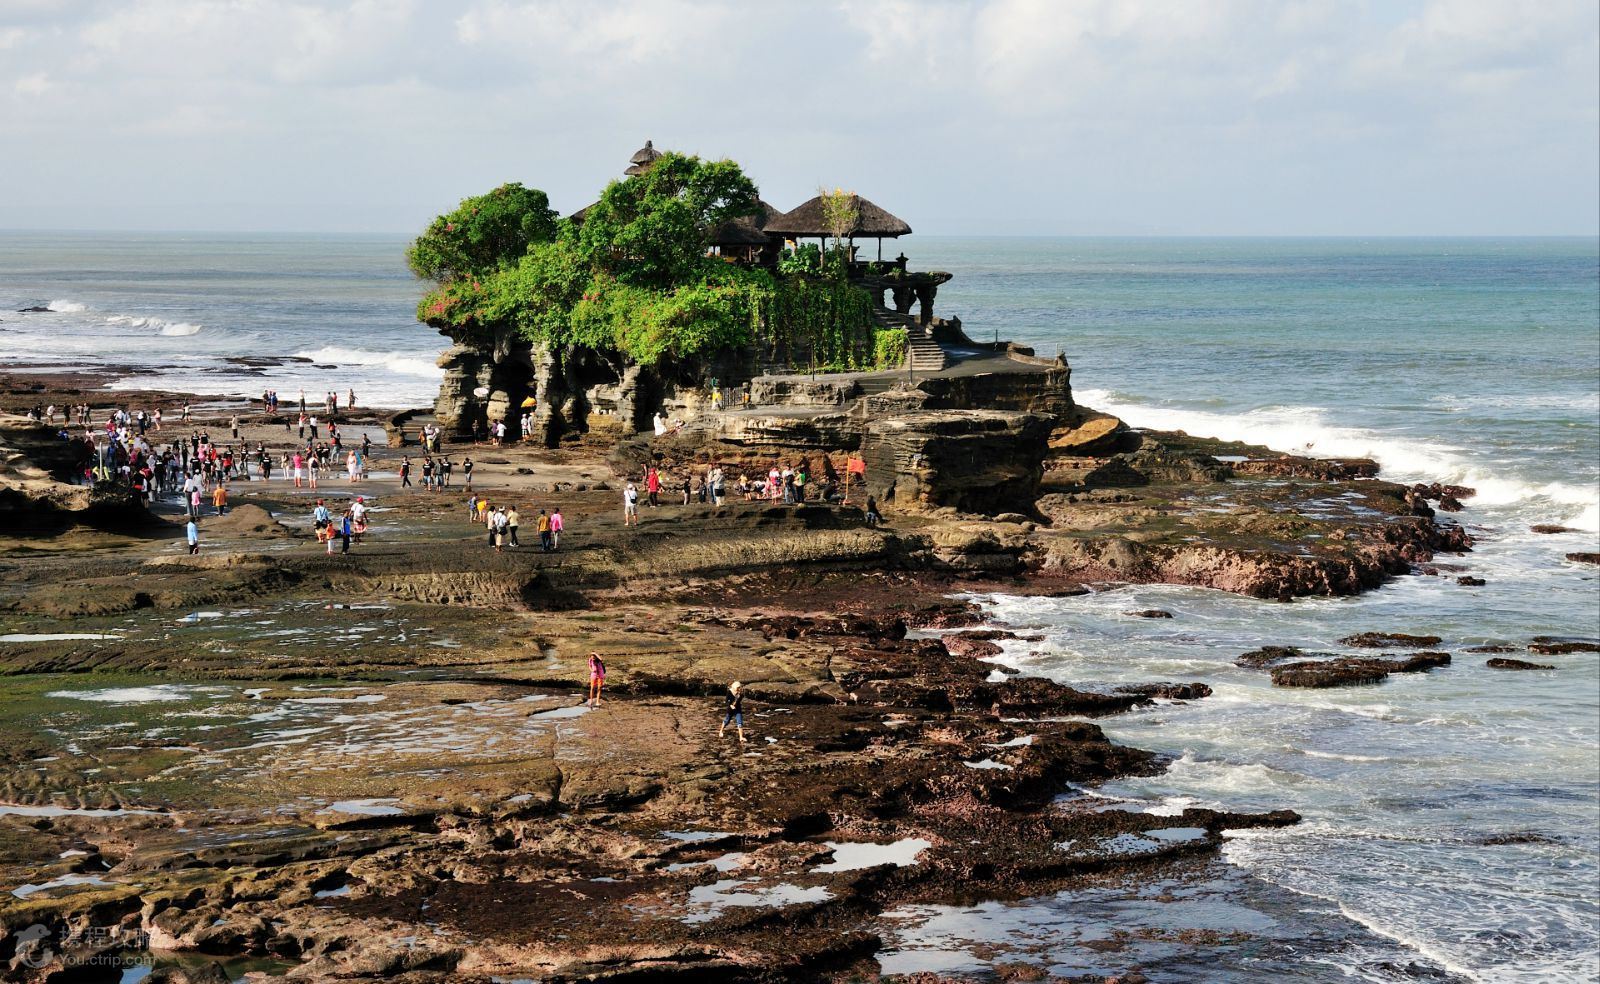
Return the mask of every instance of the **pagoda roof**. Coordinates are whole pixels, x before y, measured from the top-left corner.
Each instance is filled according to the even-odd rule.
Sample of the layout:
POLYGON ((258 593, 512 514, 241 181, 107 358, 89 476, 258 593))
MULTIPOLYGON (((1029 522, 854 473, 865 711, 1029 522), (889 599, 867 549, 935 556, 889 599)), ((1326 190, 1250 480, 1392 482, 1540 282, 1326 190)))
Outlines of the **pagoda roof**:
POLYGON ((762 228, 770 219, 783 213, 763 200, 758 199, 758 210, 756 215, 737 216, 714 227, 710 234, 709 243, 714 246, 765 245, 772 239, 762 228))
MULTIPOLYGON (((834 233, 825 223, 822 197, 818 195, 790 211, 773 217, 764 225, 764 231, 771 234, 795 237, 830 236, 834 233)), ((906 222, 874 203, 858 195, 851 195, 857 214, 856 225, 842 233, 844 238, 894 238, 911 233, 912 229, 906 222)))

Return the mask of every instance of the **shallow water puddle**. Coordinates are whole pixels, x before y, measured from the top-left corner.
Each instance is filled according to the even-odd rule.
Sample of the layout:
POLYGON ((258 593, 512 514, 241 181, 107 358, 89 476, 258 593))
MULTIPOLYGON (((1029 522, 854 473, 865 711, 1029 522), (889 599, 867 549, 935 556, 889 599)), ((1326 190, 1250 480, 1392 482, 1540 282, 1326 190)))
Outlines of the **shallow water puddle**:
POLYGON ((698 843, 715 839, 734 836, 732 832, 720 831, 667 831, 661 833, 662 837, 686 843, 698 843))
POLYGON ((548 720, 553 719, 564 719, 575 718, 587 713, 592 709, 585 704, 580 704, 556 708, 551 710, 538 712, 532 715, 533 718, 548 720))
POLYGON ((365 816, 388 816, 403 815, 406 811, 394 805, 399 801, 395 798, 373 798, 369 799, 335 801, 319 813, 342 813, 365 816))
POLYGON ((45 697, 69 699, 96 702, 130 704, 140 703, 181 701, 219 692, 216 688, 205 688, 174 684, 159 684, 150 686, 111 688, 96 690, 61 690, 46 692, 45 697))
POLYGON ((0 642, 12 643, 25 642, 108 640, 118 640, 124 637, 115 634, 95 633, 8 633, 0 636, 0 642))
POLYGON ((776 907, 804 903, 826 901, 833 897, 831 892, 823 886, 804 887, 790 883, 779 883, 772 885, 759 885, 752 879, 723 879, 712 884, 693 888, 689 894, 689 905, 705 909, 683 917, 685 922, 693 924, 711 921, 719 916, 721 909, 733 907, 776 907))
POLYGON ((352 892, 352 886, 348 884, 333 888, 320 890, 313 893, 313 898, 318 899, 338 898, 347 897, 352 892))
POLYGON ((89 808, 75 808, 55 806, 6 804, 0 803, 0 815, 10 815, 30 817, 55 817, 78 816, 100 818, 135 815, 157 815, 160 811, 130 808, 99 809, 89 808))
POLYGON ((1015 738, 1003 743, 997 743, 987 744, 985 747, 1000 749, 1031 746, 1036 739, 1034 735, 1026 735, 1015 738))
POLYGON ((698 861, 672 863, 664 869, 669 872, 676 872, 704 866, 710 866, 718 872, 725 873, 733 870, 741 865, 746 854, 742 852, 729 852, 715 858, 698 861))
POLYGON ((1003 763, 998 762, 991 758, 986 758, 976 761, 967 761, 962 763, 968 768, 982 770, 996 770, 1009 771, 1013 769, 1013 766, 1003 763))
POLYGON ((833 861, 813 868, 814 872, 838 872, 858 870, 888 864, 900 867, 914 865, 922 852, 932 846, 931 842, 922 838, 906 838, 887 844, 880 844, 864 842, 825 842, 833 851, 833 861))
POLYGON ((1189 842, 1206 838, 1208 832, 1204 828, 1194 827, 1175 827, 1153 830, 1147 830, 1143 832, 1144 836, 1167 842, 1189 842))
POLYGON ((20 899, 25 899, 35 894, 65 887, 82 885, 97 886, 107 886, 112 884, 93 875, 83 874, 66 874, 47 882, 22 885, 12 890, 11 894, 20 899))

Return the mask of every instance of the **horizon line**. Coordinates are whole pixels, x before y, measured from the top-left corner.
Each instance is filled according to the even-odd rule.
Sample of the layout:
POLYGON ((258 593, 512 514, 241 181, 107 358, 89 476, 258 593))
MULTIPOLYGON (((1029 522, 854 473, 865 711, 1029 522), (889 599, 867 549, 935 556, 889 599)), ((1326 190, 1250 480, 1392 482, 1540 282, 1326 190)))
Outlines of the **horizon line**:
MULTIPOLYGON (((1600 241, 1600 230, 1584 232, 1528 233, 1129 233, 910 233, 909 237, 936 238, 1041 239, 1192 239, 1239 239, 1355 240, 1360 239, 1396 240, 1455 239, 1580 239, 1600 241)), ((411 237, 415 234, 393 230, 225 229, 177 228, 88 228, 0 227, 0 234, 167 235, 209 236, 252 236, 411 237)))

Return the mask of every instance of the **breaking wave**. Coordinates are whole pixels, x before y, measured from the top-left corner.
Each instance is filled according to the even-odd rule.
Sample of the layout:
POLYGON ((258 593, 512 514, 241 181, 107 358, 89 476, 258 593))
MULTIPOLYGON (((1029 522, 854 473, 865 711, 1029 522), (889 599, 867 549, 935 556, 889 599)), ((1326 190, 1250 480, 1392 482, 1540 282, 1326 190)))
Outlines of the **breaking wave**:
POLYGON ((1554 511, 1564 523, 1589 532, 1600 531, 1600 490, 1562 482, 1538 483, 1486 471, 1482 464, 1471 460, 1464 449, 1432 441, 1407 439, 1368 429, 1327 423, 1321 407, 1273 406, 1238 414, 1159 407, 1122 402, 1108 389, 1085 389, 1078 394, 1083 404, 1119 417, 1132 427, 1188 432, 1193 435, 1259 444, 1281 452, 1319 457, 1371 458, 1380 464, 1385 478, 1398 481, 1437 481, 1468 486, 1476 490, 1474 506, 1541 505, 1554 511))
POLYGON ((169 322, 159 318, 119 315, 106 318, 107 324, 137 328, 155 329, 159 335, 174 337, 190 336, 200 332, 204 326, 195 323, 185 322, 169 322))
POLYGON ((292 353, 297 357, 310 359, 315 363, 343 366, 376 366, 397 374, 432 379, 442 378, 443 372, 432 359, 422 358, 407 354, 377 352, 333 346, 325 346, 314 350, 303 350, 292 353))

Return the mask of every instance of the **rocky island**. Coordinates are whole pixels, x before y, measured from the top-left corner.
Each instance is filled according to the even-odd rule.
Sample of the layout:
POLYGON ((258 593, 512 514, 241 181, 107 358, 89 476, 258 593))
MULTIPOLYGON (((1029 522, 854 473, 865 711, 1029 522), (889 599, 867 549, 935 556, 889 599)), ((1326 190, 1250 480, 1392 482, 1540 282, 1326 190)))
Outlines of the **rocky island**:
MULTIPOLYGON (((372 439, 371 468, 357 482, 326 476, 317 492, 243 465, 223 515, 204 508, 196 551, 185 547, 183 505, 111 470, 82 485, 108 450, 21 412, 0 417, 0 670, 7 678, 0 728, 0 958, 15 981, 116 980, 126 966, 157 954, 150 980, 871 980, 897 908, 1014 899, 1182 874, 1217 854, 1225 830, 1295 824, 1291 811, 1129 813, 1080 794, 1102 780, 1163 769, 1155 755, 1109 742, 1095 720, 1150 703, 1207 699, 1204 680, 1168 680, 1098 691, 1012 672, 992 658, 1025 635, 984 620, 965 592, 1074 594, 1128 581, 1201 585, 1272 601, 1363 592, 1398 576, 1439 576, 1471 538, 1446 518, 1472 490, 1388 483, 1372 461, 1315 459, 1177 433, 1142 432, 1074 401, 1069 364, 1009 342, 978 343, 932 309, 945 274, 857 256, 854 239, 896 238, 910 226, 861 197, 827 192, 785 214, 763 203, 737 165, 657 152, 648 144, 589 209, 558 219, 539 192, 509 184, 440 217, 411 247, 412 268, 432 283, 418 316, 451 339, 435 407, 339 414, 345 446, 372 439), (349 552, 335 551, 312 525, 317 497, 344 510, 359 494, 368 514, 349 552), (468 495, 520 511, 524 545, 492 547, 468 495), (406 486, 446 454, 476 467, 439 489, 406 486), (742 682, 745 740, 719 730, 731 682, 742 682), (565 516, 557 549, 537 550, 533 517, 554 508, 565 516), (590 652, 609 668, 599 704, 588 702, 590 652), (630 482, 642 498, 638 525, 623 522, 630 482)), ((1446 665, 1451 656, 1405 639, 1327 641, 1360 654, 1278 648, 1240 655, 1284 686, 1350 685, 1446 665)), ((6 407, 90 404, 97 425, 111 408, 175 404, 175 393, 106 394, 85 377, 0 376, 6 407)), ((202 406, 176 436, 243 417, 240 445, 280 459, 297 447, 290 408, 223 402, 202 406)), ((1087 979, 1143 980, 1131 962, 1087 979)))

